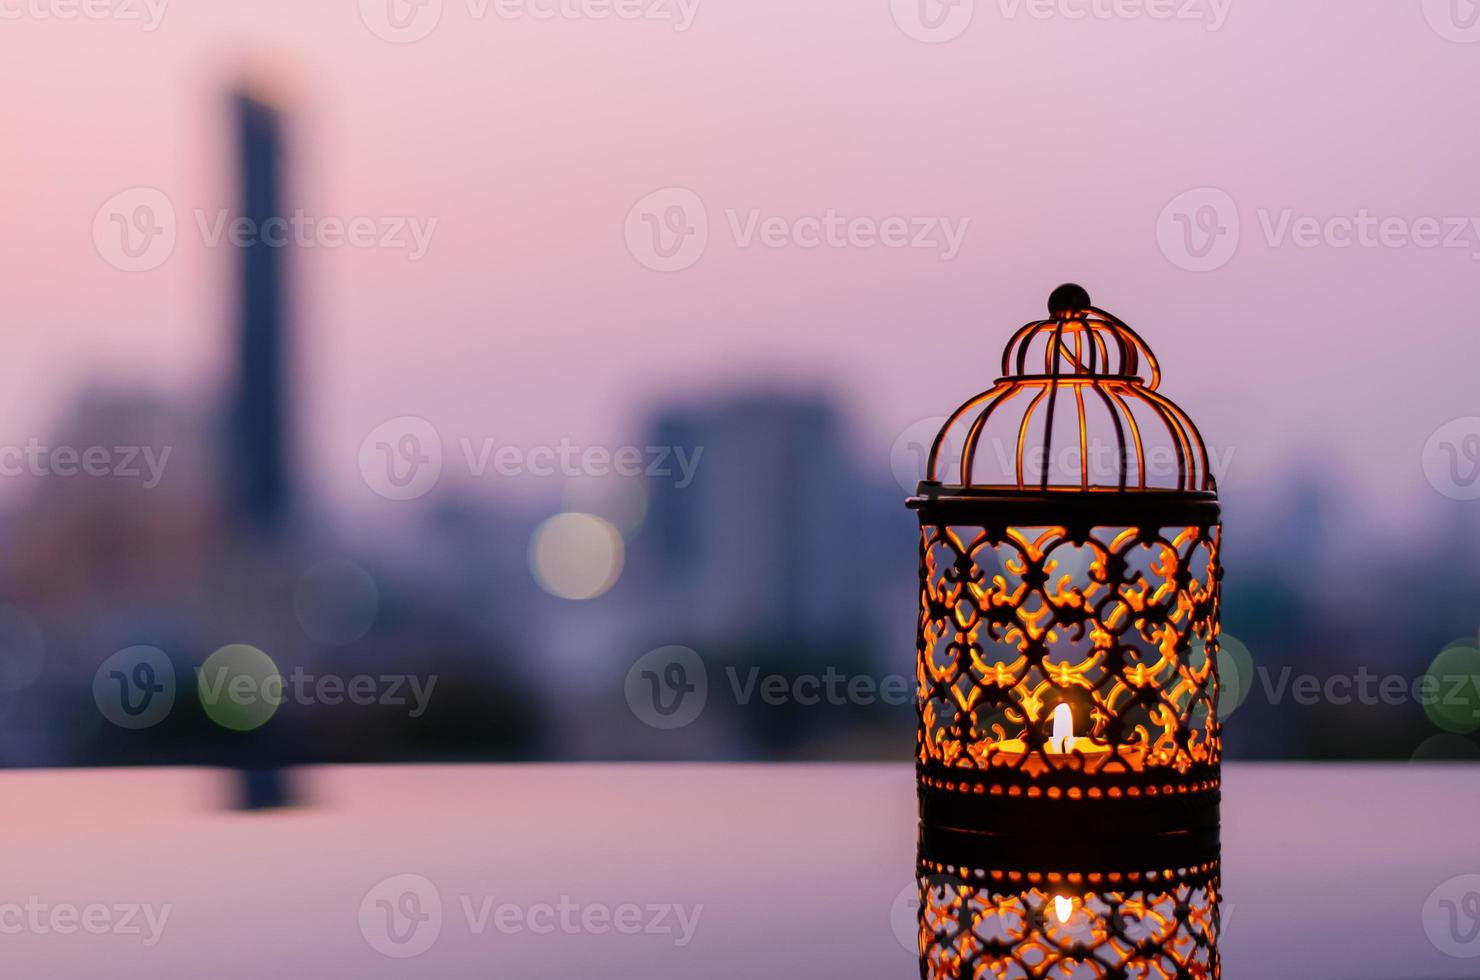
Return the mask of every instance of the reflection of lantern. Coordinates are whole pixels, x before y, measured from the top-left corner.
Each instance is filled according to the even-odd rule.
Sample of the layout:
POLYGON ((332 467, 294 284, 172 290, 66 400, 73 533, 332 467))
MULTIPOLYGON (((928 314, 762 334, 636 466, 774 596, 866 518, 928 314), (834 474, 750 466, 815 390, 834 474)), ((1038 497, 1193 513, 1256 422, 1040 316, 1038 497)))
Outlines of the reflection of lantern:
POLYGON ((957 409, 932 446, 926 478, 909 502, 921 521, 917 758, 922 820, 929 825, 1017 835, 1114 834, 1217 824, 1221 740, 1216 711, 1220 511, 1204 442, 1187 414, 1158 392, 1160 369, 1148 346, 1126 324, 1093 306, 1082 288, 1066 284, 1050 296, 1050 318, 1021 327, 1007 345, 998 382, 957 409))
POLYGON ((1217 945, 1221 924, 1217 829, 1173 835, 1150 835, 1119 848, 1061 847, 1057 842, 1039 849, 987 835, 922 828, 918 873, 920 898, 919 933, 922 978, 1032 977, 1059 980, 1164 977, 1211 979, 1221 976, 1217 945))

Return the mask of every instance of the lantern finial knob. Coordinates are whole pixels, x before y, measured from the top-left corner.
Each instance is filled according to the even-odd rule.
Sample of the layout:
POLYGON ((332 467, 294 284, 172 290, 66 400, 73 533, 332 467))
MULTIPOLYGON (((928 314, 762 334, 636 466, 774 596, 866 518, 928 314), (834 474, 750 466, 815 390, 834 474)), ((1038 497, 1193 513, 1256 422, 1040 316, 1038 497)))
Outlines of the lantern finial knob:
POLYGON ((1056 319, 1064 319, 1075 313, 1088 309, 1091 305, 1089 294, 1083 287, 1073 283, 1066 283, 1056 288, 1049 297, 1048 304, 1050 315, 1056 319))

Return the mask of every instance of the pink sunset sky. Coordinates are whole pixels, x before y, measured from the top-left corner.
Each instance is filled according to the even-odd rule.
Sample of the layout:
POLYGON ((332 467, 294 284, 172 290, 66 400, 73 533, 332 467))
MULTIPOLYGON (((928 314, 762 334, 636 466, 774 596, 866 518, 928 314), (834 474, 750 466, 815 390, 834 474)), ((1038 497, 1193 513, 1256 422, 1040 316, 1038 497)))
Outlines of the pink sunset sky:
POLYGON ((862 456, 884 475, 896 436, 991 383, 1003 343, 1061 281, 1076 280, 1150 341, 1165 369, 1164 391, 1192 412, 1213 445, 1236 449, 1227 487, 1276 476, 1307 449, 1393 514, 1444 502, 1425 479, 1422 457, 1431 433, 1453 418, 1479 414, 1480 198, 1475 179, 1480 45, 1420 0, 1178 0, 1168 18, 1132 2, 975 0, 969 23, 940 44, 910 37, 908 4, 879 0, 699 0, 686 30, 669 20, 511 16, 525 7, 444 0, 435 29, 410 44, 377 37, 375 2, 167 2, 156 24, 141 0, 113 0, 118 17, 59 19, 69 0, 14 0, 0 23, 0 102, 6 350, 0 362, 0 443, 48 436, 79 386, 91 379, 137 382, 178 398, 212 399, 228 370, 233 249, 206 244, 193 214, 231 206, 231 146, 224 94, 249 65, 291 110, 293 204, 312 216, 436 219, 424 257, 393 248, 317 248, 296 255, 299 440, 310 482, 347 507, 387 507, 361 483, 356 454, 367 432, 394 415, 423 416, 443 435, 524 444, 621 445, 635 438, 645 409, 766 376, 823 384, 849 403, 862 456), (931 248, 741 244, 747 220, 825 218, 944 219, 965 233, 953 258, 931 248), (178 211, 178 246, 157 269, 120 272, 94 247, 93 220, 112 195, 137 186, 161 190, 178 211), (637 201, 666 187, 692 190, 708 215, 708 246, 682 271, 654 272, 628 249, 627 218, 637 201), (1207 272, 1175 248, 1176 199, 1198 187, 1222 191, 1239 229, 1237 248, 1207 272), (1398 222, 1369 242, 1353 231, 1361 217, 1398 222))

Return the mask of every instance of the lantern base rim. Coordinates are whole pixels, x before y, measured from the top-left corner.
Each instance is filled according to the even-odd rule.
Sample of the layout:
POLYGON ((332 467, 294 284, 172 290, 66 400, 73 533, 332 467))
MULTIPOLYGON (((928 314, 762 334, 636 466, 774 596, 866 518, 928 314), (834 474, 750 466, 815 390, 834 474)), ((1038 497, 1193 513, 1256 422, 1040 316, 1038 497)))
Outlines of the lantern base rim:
POLYGON ((1163 833, 1218 826, 1221 797, 1219 766, 1198 764, 1185 773, 1087 773, 1071 770, 1035 779, 1014 770, 992 771, 964 770, 929 764, 916 766, 920 820, 926 824, 968 832, 1054 838, 1089 828, 1135 828, 1138 833, 1163 833))
POLYGON ((980 833, 920 823, 918 865, 921 875, 948 874, 969 882, 986 880, 1036 883, 1040 880, 1087 880, 1100 885, 1133 884, 1166 884, 1195 880, 1216 874, 1221 856, 1221 835, 1219 825, 1156 834, 1130 830, 1112 831, 1103 826, 1085 825, 1077 832, 1057 836, 980 833))
POLYGON ((922 525, 960 525, 998 527, 1019 526, 1063 526, 1089 529, 1097 526, 1157 528, 1169 526, 1213 526, 1219 522, 1221 513, 1216 492, 1158 488, 1078 487, 1025 489, 1013 486, 960 486, 921 481, 915 495, 906 500, 906 506, 918 513, 922 525))

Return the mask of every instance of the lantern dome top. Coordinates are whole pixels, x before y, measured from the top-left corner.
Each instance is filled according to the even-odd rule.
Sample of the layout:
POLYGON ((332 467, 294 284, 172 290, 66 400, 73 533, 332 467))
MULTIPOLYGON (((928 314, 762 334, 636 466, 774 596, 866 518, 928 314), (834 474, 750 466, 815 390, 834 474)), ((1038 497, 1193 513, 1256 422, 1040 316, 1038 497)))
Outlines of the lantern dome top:
POLYGON ((1011 337, 1003 351, 1000 376, 992 387, 967 401, 951 415, 932 444, 923 491, 1169 491, 1214 497, 1217 488, 1204 442, 1190 416, 1159 392, 1161 368, 1153 352, 1137 333, 1113 315, 1092 305, 1084 287, 1067 283, 1054 290, 1048 300, 1049 319, 1028 322, 1011 337))

